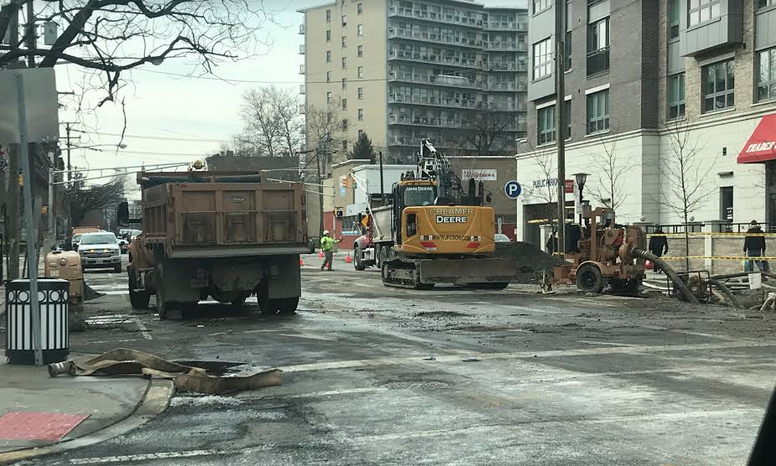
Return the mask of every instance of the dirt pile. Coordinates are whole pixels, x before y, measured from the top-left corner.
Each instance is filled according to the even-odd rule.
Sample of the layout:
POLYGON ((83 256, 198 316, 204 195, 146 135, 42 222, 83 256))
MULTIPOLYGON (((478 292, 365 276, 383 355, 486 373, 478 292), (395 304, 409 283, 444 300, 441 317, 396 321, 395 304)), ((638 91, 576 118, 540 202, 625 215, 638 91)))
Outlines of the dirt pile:
POLYGON ((563 263, 560 259, 554 257, 548 254, 531 244, 522 242, 496 243, 496 256, 515 260, 517 268, 517 278, 516 283, 526 284, 537 283, 541 276, 542 271, 551 271, 554 266, 563 263))

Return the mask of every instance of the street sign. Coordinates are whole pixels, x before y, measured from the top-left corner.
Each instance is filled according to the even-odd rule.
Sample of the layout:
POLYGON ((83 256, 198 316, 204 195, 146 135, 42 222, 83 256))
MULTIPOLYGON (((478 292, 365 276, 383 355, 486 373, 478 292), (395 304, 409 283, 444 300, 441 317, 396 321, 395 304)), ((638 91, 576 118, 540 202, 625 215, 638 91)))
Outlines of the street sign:
POLYGON ((18 87, 16 83, 17 76, 21 76, 24 82, 23 90, 24 94, 21 99, 24 103, 26 116, 25 123, 27 130, 26 138, 27 142, 54 142, 58 140, 59 129, 58 118, 58 99, 54 68, 41 68, 39 69, 26 69, 0 70, 0 142, 4 144, 19 144, 21 140, 19 132, 20 126, 20 114, 18 104, 20 100, 17 94, 18 87))
POLYGON ((505 184, 504 189, 505 194, 511 199, 517 199, 521 193, 522 189, 521 185, 515 180, 510 180, 505 184))
POLYGON ((570 179, 566 179, 565 182, 564 189, 565 187, 565 193, 574 193, 575 181, 570 179))

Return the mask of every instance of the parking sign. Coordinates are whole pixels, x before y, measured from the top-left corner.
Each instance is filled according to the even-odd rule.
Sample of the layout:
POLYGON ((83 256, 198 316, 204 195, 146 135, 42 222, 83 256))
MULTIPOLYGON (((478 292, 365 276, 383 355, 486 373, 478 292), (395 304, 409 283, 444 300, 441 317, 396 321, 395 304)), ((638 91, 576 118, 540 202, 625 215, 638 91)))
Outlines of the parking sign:
POLYGON ((515 180, 510 180, 505 184, 504 191, 507 196, 511 199, 517 199, 521 193, 522 189, 520 184, 515 180))

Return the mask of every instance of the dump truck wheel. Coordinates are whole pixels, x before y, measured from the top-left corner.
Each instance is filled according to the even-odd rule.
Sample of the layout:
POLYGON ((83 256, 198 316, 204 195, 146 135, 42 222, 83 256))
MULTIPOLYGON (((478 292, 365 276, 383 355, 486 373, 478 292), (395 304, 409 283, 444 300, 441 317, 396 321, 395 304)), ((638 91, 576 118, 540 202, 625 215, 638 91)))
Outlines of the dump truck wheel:
POLYGON ((133 309, 147 309, 150 301, 150 293, 146 292, 138 292, 134 291, 137 287, 137 280, 134 271, 131 267, 128 267, 128 272, 129 294, 131 304, 133 309))
POLYGON ((576 279, 577 287, 583 291, 591 293, 600 293, 604 287, 604 281, 601 273, 599 269, 593 265, 588 264, 580 267, 576 274, 576 279))
POLYGON ((279 300, 279 312, 283 314, 291 314, 295 313, 298 307, 299 302, 299 298, 298 297, 294 298, 287 298, 279 300))
POLYGON ((115 274, 116 273, 121 273, 122 271, 122 267, 120 263, 119 265, 115 266, 113 270, 115 274))
POLYGON ((277 314, 279 309, 279 300, 271 299, 268 298, 267 294, 261 293, 258 297, 258 301, 261 312, 265 314, 277 314))
POLYGON ((378 259, 377 267, 381 270, 382 270, 383 265, 387 259, 387 252, 385 247, 383 246, 377 246, 378 250, 378 251, 377 255, 378 259))
POLYGON ((234 300, 230 302, 232 309, 240 311, 242 309, 248 296, 246 295, 241 295, 241 296, 234 300))
POLYGON ((358 244, 354 249, 354 258, 353 262, 355 270, 362 271, 366 269, 366 265, 362 258, 362 252, 361 248, 358 244))

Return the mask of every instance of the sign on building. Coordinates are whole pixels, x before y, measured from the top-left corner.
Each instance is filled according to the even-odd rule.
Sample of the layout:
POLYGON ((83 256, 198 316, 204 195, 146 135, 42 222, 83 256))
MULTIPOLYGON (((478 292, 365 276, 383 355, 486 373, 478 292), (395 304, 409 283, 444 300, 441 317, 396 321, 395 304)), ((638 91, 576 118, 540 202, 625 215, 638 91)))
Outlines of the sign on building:
POLYGON ((26 113, 27 142, 53 142, 58 140, 58 98, 54 70, 53 68, 40 68, 38 69, 10 70, 0 70, 0 141, 6 144, 16 144, 20 143, 19 98, 17 91, 17 76, 21 76, 23 81, 24 93, 22 97, 26 113))
POLYGON ((497 169, 487 169, 471 168, 469 169, 462 169, 462 180, 468 180, 473 178, 476 181, 497 181, 497 169))

